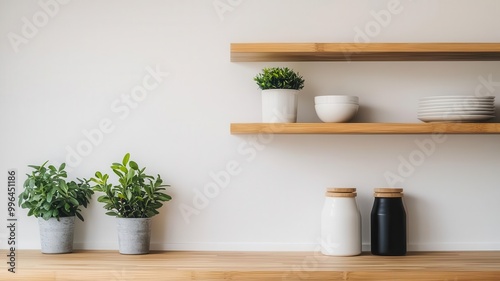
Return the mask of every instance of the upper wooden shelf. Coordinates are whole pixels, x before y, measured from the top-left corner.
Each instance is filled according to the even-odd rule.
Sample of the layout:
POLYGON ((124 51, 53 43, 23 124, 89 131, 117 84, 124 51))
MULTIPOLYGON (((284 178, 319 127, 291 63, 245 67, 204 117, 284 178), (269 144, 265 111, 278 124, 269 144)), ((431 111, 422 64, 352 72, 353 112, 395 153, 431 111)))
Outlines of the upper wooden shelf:
POLYGON ((270 62, 285 61, 496 61, 500 60, 500 43, 231 43, 231 62, 261 62, 266 61, 270 62))
POLYGON ((434 133, 457 134, 500 134, 500 123, 232 123, 230 128, 231 134, 254 134, 263 133, 286 134, 430 134, 434 133))

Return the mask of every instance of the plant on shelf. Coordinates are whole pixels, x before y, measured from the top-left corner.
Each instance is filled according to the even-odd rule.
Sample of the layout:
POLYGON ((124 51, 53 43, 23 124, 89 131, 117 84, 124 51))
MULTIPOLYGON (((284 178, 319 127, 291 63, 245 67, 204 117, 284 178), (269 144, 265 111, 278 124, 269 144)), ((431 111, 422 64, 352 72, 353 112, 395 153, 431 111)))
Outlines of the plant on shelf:
POLYGON ((295 123, 297 119, 298 98, 297 95, 300 90, 303 89, 305 80, 299 74, 299 73, 287 67, 273 67, 271 68, 264 68, 261 73, 257 74, 254 78, 254 80, 262 91, 262 121, 266 123, 295 123))
POLYGON ((169 195, 163 192, 168 185, 162 185, 163 181, 159 175, 155 178, 145 173, 145 168, 140 168, 136 162, 130 160, 130 155, 128 152, 123 158, 121 163, 113 163, 111 166, 112 171, 118 176, 118 184, 114 185, 108 182, 109 178, 108 174, 104 174, 99 171, 96 172, 94 177, 89 180, 96 184, 93 189, 104 194, 98 197, 97 201, 103 203, 108 215, 117 217, 120 251, 123 254, 143 254, 149 252, 150 231, 151 223, 150 218, 158 214, 158 209, 162 207, 163 203, 172 199, 169 195), (136 241, 138 236, 143 238, 142 242, 138 244, 127 245, 124 243, 136 241), (131 232, 132 228, 137 228, 136 232, 131 232), (132 236, 127 238, 127 234, 132 236))
POLYGON ((261 90, 274 89, 290 89, 299 90, 303 89, 305 80, 298 73, 287 67, 274 67, 272 68, 263 68, 261 73, 257 74, 254 79, 261 90))
POLYGON ((86 208, 89 203, 93 192, 87 180, 78 179, 78 183, 74 181, 67 181, 67 174, 64 163, 57 168, 52 165, 48 165, 47 161, 40 166, 34 165, 27 166, 34 169, 31 174, 27 174, 27 178, 24 183, 24 190, 19 196, 19 204, 22 208, 29 209, 27 216, 33 216, 38 218, 40 227, 42 251, 44 253, 64 253, 72 251, 73 243, 74 221, 75 216, 84 221, 80 207, 82 206, 86 208), (64 230, 56 230, 53 228, 59 228, 64 230))

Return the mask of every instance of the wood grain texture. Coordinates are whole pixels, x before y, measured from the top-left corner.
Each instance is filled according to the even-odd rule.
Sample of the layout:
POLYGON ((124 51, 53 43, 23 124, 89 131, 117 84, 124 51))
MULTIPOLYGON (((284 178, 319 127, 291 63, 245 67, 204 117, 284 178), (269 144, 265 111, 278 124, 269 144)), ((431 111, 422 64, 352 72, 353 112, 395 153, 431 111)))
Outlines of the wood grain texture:
POLYGON ((54 255, 41 254, 37 249, 18 251, 16 274, 8 273, 3 262, 0 280, 163 280, 303 280, 347 280, 352 281, 363 280, 368 281, 413 280, 428 281, 447 280, 462 281, 469 280, 496 281, 500 280, 500 252, 495 251, 477 252, 414 252, 402 257, 389 257, 373 256, 367 253, 353 257, 331 257, 311 252, 153 252, 148 255, 121 255, 116 251, 79 251, 70 254, 54 255))
POLYGON ((500 43, 231 43, 231 62, 237 62, 310 61, 495 61, 500 60, 500 43))
POLYGON ((457 134, 500 134, 500 123, 231 123, 230 128, 231 134, 254 134, 263 133, 286 134, 430 134, 434 133, 457 134))

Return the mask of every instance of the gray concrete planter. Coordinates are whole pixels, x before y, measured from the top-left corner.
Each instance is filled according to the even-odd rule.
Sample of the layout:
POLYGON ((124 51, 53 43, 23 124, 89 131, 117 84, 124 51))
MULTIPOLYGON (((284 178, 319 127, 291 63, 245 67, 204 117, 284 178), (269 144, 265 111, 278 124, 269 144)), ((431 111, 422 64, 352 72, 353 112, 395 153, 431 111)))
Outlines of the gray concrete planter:
POLYGON ((69 253, 73 251, 74 223, 75 217, 73 216, 71 217, 63 217, 59 218, 59 222, 56 218, 50 218, 49 220, 45 220, 42 218, 38 218, 39 226, 40 230, 41 252, 47 254, 54 254, 69 253))
POLYGON ((117 230, 118 234, 119 250, 120 254, 129 254, 133 255, 142 254, 148 254, 149 252, 151 231, 151 218, 117 218, 117 230))

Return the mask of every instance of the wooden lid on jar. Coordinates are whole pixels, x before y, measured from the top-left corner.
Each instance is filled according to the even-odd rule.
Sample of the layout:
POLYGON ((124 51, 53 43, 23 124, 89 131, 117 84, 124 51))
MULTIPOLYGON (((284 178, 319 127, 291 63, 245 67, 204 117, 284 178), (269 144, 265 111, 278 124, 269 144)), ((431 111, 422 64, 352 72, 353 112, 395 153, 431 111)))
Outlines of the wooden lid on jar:
POLYGON ((338 193, 332 192, 327 192, 325 193, 326 197, 356 197, 357 195, 357 193, 355 192, 336 192, 338 193))
POLYGON ((403 188, 375 188, 374 191, 374 197, 387 198, 394 198, 403 197, 403 188))
POLYGON ((403 188, 375 188, 374 191, 376 193, 399 193, 403 192, 403 188))
POLYGON ((356 188, 340 188, 336 187, 334 188, 327 188, 326 194, 324 194, 328 197, 357 197, 356 188))
POLYGON ((356 188, 344 188, 335 187, 331 188, 327 188, 327 192, 340 193, 349 193, 356 192, 356 188))

